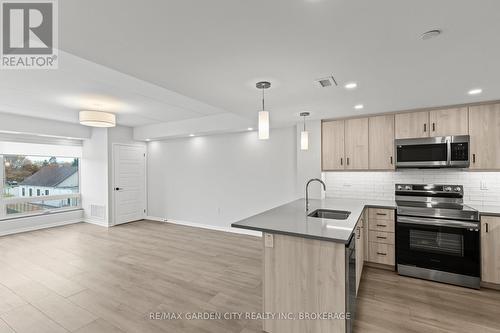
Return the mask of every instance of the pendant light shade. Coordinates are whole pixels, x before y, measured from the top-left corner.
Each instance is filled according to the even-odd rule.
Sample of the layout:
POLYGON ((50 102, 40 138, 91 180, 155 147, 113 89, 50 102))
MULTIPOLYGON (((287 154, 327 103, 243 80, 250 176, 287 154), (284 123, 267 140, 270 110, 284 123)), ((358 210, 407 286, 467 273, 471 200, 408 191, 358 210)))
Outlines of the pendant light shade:
POLYGON ((80 124, 87 126, 94 127, 116 127, 116 117, 114 114, 105 112, 85 110, 84 111, 80 111, 79 116, 79 120, 80 124))
POLYGON ((308 150, 309 146, 308 148, 309 134, 307 131, 302 131, 301 134, 301 150, 308 150))
POLYGON ((311 114, 308 112, 303 112, 299 114, 304 120, 303 129, 301 132, 301 136, 300 140, 301 146, 301 150, 308 150, 309 146, 309 134, 307 130, 306 129, 306 125, 305 118, 311 114))
POLYGON ((258 114, 258 136, 260 140, 265 140, 269 139, 269 112, 267 111, 260 111, 258 114))
POLYGON ((257 88, 262 90, 262 110, 258 114, 258 136, 260 140, 269 140, 269 135, 270 121, 269 112, 265 110, 264 90, 270 88, 271 83, 266 81, 256 83, 257 88))

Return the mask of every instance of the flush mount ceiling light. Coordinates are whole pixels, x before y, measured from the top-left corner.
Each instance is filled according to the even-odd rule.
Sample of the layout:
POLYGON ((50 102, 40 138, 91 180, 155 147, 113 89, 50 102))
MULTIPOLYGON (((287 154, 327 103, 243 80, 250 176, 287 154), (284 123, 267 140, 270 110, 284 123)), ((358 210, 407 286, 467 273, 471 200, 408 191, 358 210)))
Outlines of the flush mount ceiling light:
POLYGON ((253 131, 253 128, 252 127, 248 127, 247 130, 249 131, 253 131))
POLYGON ((309 137, 308 133, 306 129, 306 117, 307 117, 311 114, 308 112, 304 112, 300 113, 300 116, 303 117, 303 131, 301 131, 301 150, 308 150, 308 137, 309 137))
POLYGON ((354 107, 356 110, 360 110, 364 108, 364 105, 362 104, 357 104, 359 105, 355 105, 354 107))
POLYGON ((442 33, 442 31, 438 29, 435 29, 424 32, 421 36, 421 39, 424 40, 426 40, 434 38, 438 36, 442 33))
POLYGON ((357 83, 353 82, 351 82, 346 84, 343 86, 347 89, 355 89, 357 87, 357 83))
POLYGON ((80 124, 87 126, 94 127, 116 127, 116 117, 114 114, 106 112, 85 110, 79 112, 79 120, 80 124))
POLYGON ((261 89, 262 91, 262 109, 263 110, 258 113, 258 136, 260 140, 268 140, 269 138, 269 112, 265 110, 264 90, 270 88, 271 84, 270 82, 265 81, 261 81, 256 84, 257 89, 261 89))
POLYGON ((478 88, 474 88, 476 89, 472 89, 468 91, 468 94, 471 95, 477 95, 482 93, 482 89, 478 88))

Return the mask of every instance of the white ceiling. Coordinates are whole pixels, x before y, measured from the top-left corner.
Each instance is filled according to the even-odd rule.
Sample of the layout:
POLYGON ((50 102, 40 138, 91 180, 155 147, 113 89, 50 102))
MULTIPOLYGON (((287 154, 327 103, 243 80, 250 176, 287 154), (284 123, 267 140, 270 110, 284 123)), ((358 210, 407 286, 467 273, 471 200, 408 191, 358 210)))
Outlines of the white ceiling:
POLYGON ((76 121, 76 112, 83 102, 101 96, 102 100, 110 99, 122 125, 137 126, 159 122, 189 119, 228 111, 253 119, 260 104, 260 95, 254 85, 258 80, 269 79, 273 85, 266 95, 266 100, 274 125, 298 121, 298 112, 308 110, 314 118, 327 118, 478 101, 500 99, 500 45, 498 41, 500 2, 496 0, 463 1, 451 0, 381 0, 377 1, 355 0, 209 0, 132 1, 128 0, 67 0, 59 2, 60 49, 90 61, 74 58, 58 71, 0 72, 0 109, 11 112, 37 113, 41 117, 76 121), (359 85, 356 90, 347 91, 340 86, 335 88, 318 88, 313 81, 332 73, 341 85, 354 80, 359 85), (436 28, 443 29, 443 35, 424 42, 418 37, 424 32, 436 28), (468 89, 482 87, 483 95, 467 96, 468 89), (353 110, 353 106, 359 103, 366 105, 362 111, 353 110), (97 63, 129 75, 124 75, 91 63, 97 63), (185 99, 172 91, 191 97, 185 99))

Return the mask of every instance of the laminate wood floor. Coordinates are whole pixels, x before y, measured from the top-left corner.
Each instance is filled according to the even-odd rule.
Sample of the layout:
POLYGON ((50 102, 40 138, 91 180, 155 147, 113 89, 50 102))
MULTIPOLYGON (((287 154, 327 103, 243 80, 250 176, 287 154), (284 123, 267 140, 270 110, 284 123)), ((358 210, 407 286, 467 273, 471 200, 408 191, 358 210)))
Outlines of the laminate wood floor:
MULTIPOLYGON (((261 332, 261 321, 248 319, 192 320, 151 320, 151 314, 186 313, 260 312, 262 300, 261 269, 261 240, 255 237, 239 235, 156 222, 142 221, 107 229, 83 223, 4 237, 0 237, 0 332, 39 333, 75 332, 82 333, 154 332, 249 333, 261 332)), ((500 292, 485 289, 478 291, 399 276, 395 273, 366 267, 363 275, 358 305, 358 318, 355 323, 355 332, 420 332, 431 333, 500 332, 500 292)))

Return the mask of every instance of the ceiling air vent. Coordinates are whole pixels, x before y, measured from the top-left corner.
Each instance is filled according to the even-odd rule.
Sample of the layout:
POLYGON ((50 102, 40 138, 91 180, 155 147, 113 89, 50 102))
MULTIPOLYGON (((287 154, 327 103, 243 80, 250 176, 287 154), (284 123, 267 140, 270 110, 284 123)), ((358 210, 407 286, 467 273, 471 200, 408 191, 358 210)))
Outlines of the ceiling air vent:
POLYGON ((332 86, 337 86, 337 83, 333 76, 329 76, 324 78, 318 79, 316 81, 320 87, 324 88, 332 86))

